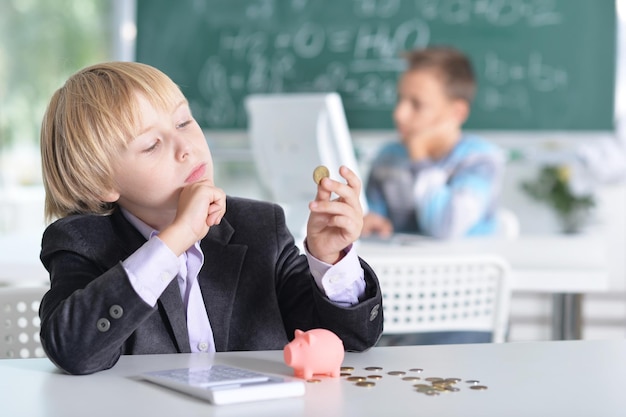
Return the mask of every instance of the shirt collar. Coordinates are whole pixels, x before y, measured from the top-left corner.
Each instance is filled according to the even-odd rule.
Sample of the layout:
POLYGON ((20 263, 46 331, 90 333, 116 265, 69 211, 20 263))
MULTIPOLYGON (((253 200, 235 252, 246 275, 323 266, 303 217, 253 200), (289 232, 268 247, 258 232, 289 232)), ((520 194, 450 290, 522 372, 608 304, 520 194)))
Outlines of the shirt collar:
MULTIPOLYGON (((159 234, 159 231, 153 228, 131 213, 127 210, 120 206, 122 213, 125 217, 142 235, 147 241, 154 236, 159 234)), ((200 241, 198 241, 193 245, 199 253, 198 256, 203 260, 203 254, 200 245, 200 241)))
POLYGON ((122 207, 120 207, 122 213, 125 217, 144 237, 148 240, 155 235, 159 233, 159 231, 153 228, 122 207))

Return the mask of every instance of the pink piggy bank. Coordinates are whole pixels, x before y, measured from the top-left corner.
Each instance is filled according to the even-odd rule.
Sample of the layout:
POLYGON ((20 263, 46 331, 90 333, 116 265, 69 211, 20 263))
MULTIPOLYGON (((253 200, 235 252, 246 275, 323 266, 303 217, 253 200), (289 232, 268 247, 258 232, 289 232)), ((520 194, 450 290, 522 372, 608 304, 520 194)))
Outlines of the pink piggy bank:
POLYGON ((304 332, 300 330, 295 330, 295 339, 285 346, 284 351, 284 359, 286 364, 294 369, 295 376, 306 379, 310 379, 314 375, 328 375, 332 377, 339 377, 341 364, 344 358, 344 348, 343 343, 339 337, 329 330, 319 328, 304 332))

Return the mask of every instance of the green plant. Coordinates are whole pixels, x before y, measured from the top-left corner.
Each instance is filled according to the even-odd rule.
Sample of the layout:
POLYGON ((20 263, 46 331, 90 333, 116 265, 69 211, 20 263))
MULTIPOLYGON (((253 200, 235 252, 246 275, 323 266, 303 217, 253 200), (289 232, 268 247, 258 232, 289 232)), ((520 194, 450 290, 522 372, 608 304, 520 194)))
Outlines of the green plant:
POLYGON ((564 165, 554 166, 551 165, 542 167, 538 175, 535 180, 522 182, 521 187, 533 200, 544 202, 550 206, 556 213, 562 225, 564 232, 570 233, 578 231, 589 219, 590 211, 595 205, 595 200, 593 194, 583 195, 576 195, 572 193, 570 185, 571 173, 569 167, 564 165))

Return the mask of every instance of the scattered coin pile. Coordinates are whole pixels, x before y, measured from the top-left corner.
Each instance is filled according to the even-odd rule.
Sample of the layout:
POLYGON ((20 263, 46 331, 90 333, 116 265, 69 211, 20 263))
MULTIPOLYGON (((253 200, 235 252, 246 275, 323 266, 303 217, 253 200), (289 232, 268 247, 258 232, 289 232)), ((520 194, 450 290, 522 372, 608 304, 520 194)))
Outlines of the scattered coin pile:
MULTIPOLYGON (((489 387, 485 385, 481 385, 479 380, 467 380, 463 382, 462 378, 451 377, 447 378, 439 377, 427 377, 423 378, 416 375, 422 373, 424 369, 418 368, 412 368, 407 371, 395 370, 386 372, 386 376, 401 377, 402 381, 413 382, 422 381, 412 385, 416 392, 429 396, 436 396, 444 393, 457 392, 461 390, 461 387, 466 386, 473 390, 485 390, 489 387)), ((340 375, 357 386, 370 388, 376 386, 376 381, 383 379, 383 368, 378 366, 368 366, 363 369, 371 374, 363 376, 353 375, 355 368, 351 366, 342 366, 340 375)), ((307 382, 320 382, 320 379, 310 380, 307 382)))

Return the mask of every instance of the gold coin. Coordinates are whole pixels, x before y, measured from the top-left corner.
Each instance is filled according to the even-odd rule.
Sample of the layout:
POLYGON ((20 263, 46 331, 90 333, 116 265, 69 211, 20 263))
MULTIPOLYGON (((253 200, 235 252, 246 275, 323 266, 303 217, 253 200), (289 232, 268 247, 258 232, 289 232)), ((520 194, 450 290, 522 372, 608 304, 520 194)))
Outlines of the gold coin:
POLYGON ((467 380, 466 383, 474 385, 476 385, 480 383, 480 381, 476 380, 467 380))
POLYGON ((436 382, 443 381, 443 378, 437 377, 428 377, 424 379, 429 382, 436 382))
POLYGON ((319 383, 322 381, 319 379, 307 379, 306 382, 311 383, 319 383))
POLYGON ((383 369, 382 367, 376 366, 369 366, 364 368, 364 369, 370 371, 382 371, 383 369))
POLYGON ((347 378, 348 381, 358 382, 365 381, 366 379, 366 377, 360 376, 352 376, 347 378))
POLYGON ((420 389, 432 389, 432 386, 427 384, 423 384, 419 383, 421 384, 414 384, 413 387, 420 389))
POLYGON ((357 381, 355 385, 362 387, 372 387, 376 385, 375 382, 369 381, 359 381, 358 383, 357 381))
POLYGON ((445 381, 449 383, 455 384, 461 381, 461 379, 459 378, 446 378, 445 381))
POLYGON ((400 375, 404 375, 407 373, 403 371, 391 371, 387 373, 389 374, 387 375, 396 375, 394 376, 400 375))
POLYGON ((428 395, 437 395, 441 394, 439 392, 432 389, 417 389, 416 392, 428 395))
POLYGON ((406 376, 408 377, 403 377, 402 380, 407 381, 416 381, 421 379, 420 377, 410 376, 406 376))
POLYGON ((328 168, 322 165, 320 165, 314 169, 313 176, 313 178, 316 184, 320 184, 321 180, 326 177, 329 177, 330 175, 328 168))
POLYGON ((408 370, 411 372, 415 372, 419 373, 423 372, 423 369, 419 368, 412 368, 408 370))
POLYGON ((474 385, 469 387, 471 388, 469 389, 478 390, 487 390, 488 387, 484 385, 474 385))
POLYGON ((340 369, 341 372, 350 372, 354 371, 354 367, 350 366, 342 366, 340 369))
POLYGON ((447 386, 444 388, 448 391, 452 392, 456 392, 460 391, 460 389, 456 387, 452 386, 447 386))
POLYGON ((343 377, 352 375, 351 372, 341 372, 340 375, 340 377, 343 377))
POLYGON ((368 375, 367 379, 373 379, 378 380, 382 379, 382 375, 378 374, 374 374, 372 375, 368 375))

